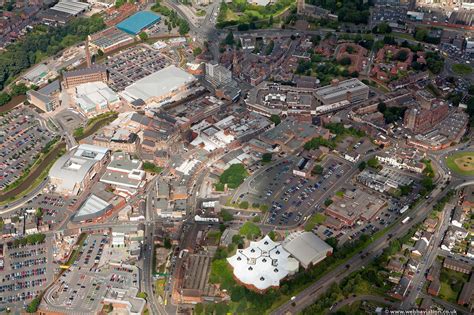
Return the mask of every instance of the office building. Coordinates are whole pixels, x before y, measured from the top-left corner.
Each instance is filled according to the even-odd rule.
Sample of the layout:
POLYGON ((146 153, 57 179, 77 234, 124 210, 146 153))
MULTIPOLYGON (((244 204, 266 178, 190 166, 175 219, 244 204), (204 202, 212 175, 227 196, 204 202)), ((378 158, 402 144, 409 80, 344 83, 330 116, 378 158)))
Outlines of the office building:
POLYGON ((339 82, 336 80, 331 83, 333 84, 320 88, 316 89, 315 94, 316 100, 318 105, 334 105, 340 102, 348 101, 350 103, 356 103, 368 99, 369 92, 369 88, 363 83, 357 79, 354 78, 339 82))

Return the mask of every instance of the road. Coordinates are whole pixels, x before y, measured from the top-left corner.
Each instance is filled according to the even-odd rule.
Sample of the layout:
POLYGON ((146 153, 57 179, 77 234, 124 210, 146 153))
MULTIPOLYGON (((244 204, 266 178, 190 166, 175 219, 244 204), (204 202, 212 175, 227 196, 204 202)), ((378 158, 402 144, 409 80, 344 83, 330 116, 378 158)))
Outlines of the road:
MULTIPOLYGON (((294 314, 301 312, 305 308, 310 305, 328 288, 335 282, 339 282, 351 273, 368 264, 381 253, 387 244, 387 237, 381 237, 374 241, 365 249, 361 255, 356 255, 326 274, 321 278, 310 286, 298 294, 293 301, 289 301, 274 311, 273 314, 280 315, 289 313, 294 314), (369 254, 362 259, 364 253, 369 254), (345 268, 347 264, 350 268, 345 268)), ((407 214, 413 219, 405 224, 393 224, 387 233, 391 233, 393 238, 399 238, 406 234, 410 228, 423 221, 435 203, 446 194, 449 190, 457 185, 457 182, 452 182, 439 194, 430 202, 428 200, 424 200, 407 214)))
POLYGON ((449 222, 450 214, 454 206, 447 205, 443 210, 440 224, 434 234, 431 241, 427 252, 424 256, 418 268, 417 273, 412 280, 414 286, 407 296, 400 304, 400 308, 404 310, 408 310, 415 307, 416 299, 422 290, 425 282, 425 273, 433 264, 437 256, 437 253, 445 233, 449 226, 449 222))

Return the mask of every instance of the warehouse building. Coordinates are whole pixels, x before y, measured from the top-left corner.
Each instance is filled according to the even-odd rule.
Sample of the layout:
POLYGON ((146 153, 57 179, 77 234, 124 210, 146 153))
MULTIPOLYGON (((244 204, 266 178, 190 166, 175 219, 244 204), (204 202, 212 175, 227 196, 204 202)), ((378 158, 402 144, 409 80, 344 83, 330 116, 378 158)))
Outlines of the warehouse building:
POLYGON ((146 28, 150 27, 161 20, 160 16, 150 11, 140 11, 131 16, 123 21, 116 25, 117 28, 129 34, 136 35, 146 28))
POLYGON ((45 24, 50 25, 64 25, 73 18, 78 16, 91 9, 90 3, 73 0, 62 0, 57 3, 52 7, 39 13, 38 16, 45 24))
POLYGON ((299 231, 291 234, 286 237, 282 244, 283 248, 299 261, 301 265, 305 268, 307 268, 320 262, 332 254, 333 248, 326 243, 318 237, 312 232, 307 232, 299 231))
POLYGON ((338 103, 347 101, 350 103, 354 103, 369 99, 368 98, 369 92, 369 88, 363 83, 359 80, 355 78, 339 82, 336 80, 330 85, 317 89, 316 88, 315 94, 318 105, 330 105, 337 106, 338 103))
POLYGON ((134 42, 134 37, 129 34, 124 32, 120 30, 115 27, 111 27, 104 30, 88 36, 89 38, 90 46, 105 53, 108 53, 114 50, 125 46, 134 42))
POLYGON ((92 193, 81 206, 76 214, 73 216, 72 221, 75 222, 83 222, 95 220, 103 216, 110 210, 114 207, 110 204, 92 193))
POLYGON ((159 106, 167 102, 170 102, 186 95, 195 84, 196 84, 197 80, 194 76, 175 66, 172 65, 149 75, 137 81, 126 88, 121 95, 130 103, 140 100, 151 106, 159 106))

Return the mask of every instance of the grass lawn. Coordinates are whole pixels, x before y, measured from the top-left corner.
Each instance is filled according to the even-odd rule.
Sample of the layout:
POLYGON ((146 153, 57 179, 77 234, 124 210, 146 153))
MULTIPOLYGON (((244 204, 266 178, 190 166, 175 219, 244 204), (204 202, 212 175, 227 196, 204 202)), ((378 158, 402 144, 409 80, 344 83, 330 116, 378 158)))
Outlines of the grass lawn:
POLYGON ((155 285, 156 297, 161 296, 164 300, 164 290, 166 282, 166 278, 164 278, 156 280, 155 285))
POLYGON ((320 213, 315 213, 317 214, 312 215, 309 219, 305 226, 305 230, 308 231, 310 231, 317 225, 324 223, 326 219, 326 217, 324 214, 320 213))
POLYGON ((463 175, 474 176, 474 152, 460 152, 453 154, 447 158, 446 162, 448 167, 453 171, 458 174, 463 175))
POLYGON ((392 34, 395 37, 409 40, 414 41, 416 41, 411 34, 402 33, 398 32, 392 32, 391 36, 392 34))
POLYGON ((461 75, 468 75, 472 73, 472 68, 470 65, 462 64, 454 64, 452 67, 452 69, 456 74, 461 75))
POLYGON ((441 285, 440 290, 439 297, 449 302, 456 303, 460 292, 461 292, 463 286, 468 280, 468 275, 448 269, 442 267, 440 275, 440 281, 441 285))

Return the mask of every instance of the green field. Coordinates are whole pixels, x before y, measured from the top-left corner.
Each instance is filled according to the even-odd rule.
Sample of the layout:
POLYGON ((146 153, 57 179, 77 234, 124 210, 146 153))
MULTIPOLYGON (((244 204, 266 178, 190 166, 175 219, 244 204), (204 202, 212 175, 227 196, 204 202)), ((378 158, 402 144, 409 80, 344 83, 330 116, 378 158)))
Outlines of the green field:
POLYGON ((458 272, 444 268, 441 268, 440 279, 441 284, 439 296, 440 298, 449 302, 456 303, 456 302, 464 284, 468 281, 468 275, 458 272))
POLYGON ((461 175, 474 176, 474 152, 459 152, 454 154, 453 154, 447 158, 446 162, 448 167, 454 172, 461 175))
POLYGON ((461 75, 468 75, 472 73, 472 68, 470 65, 462 64, 454 64, 452 67, 452 69, 456 74, 461 75))

